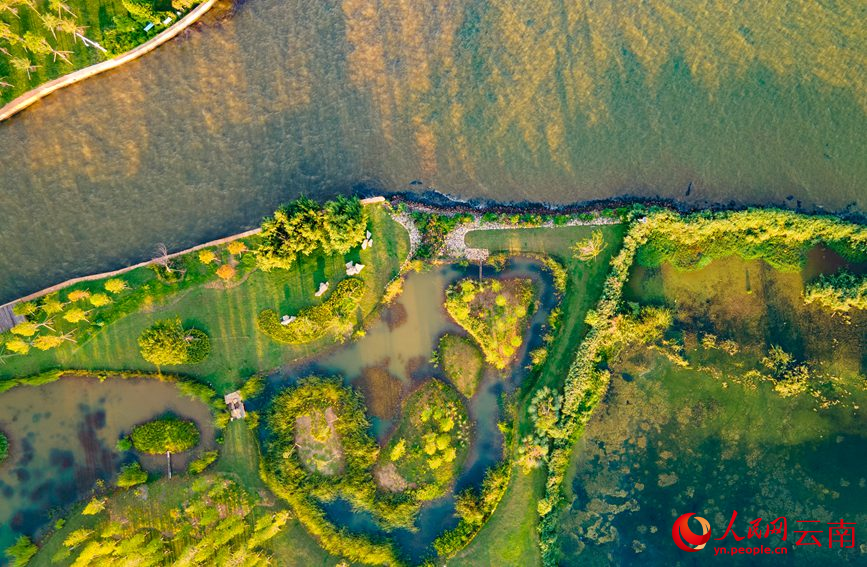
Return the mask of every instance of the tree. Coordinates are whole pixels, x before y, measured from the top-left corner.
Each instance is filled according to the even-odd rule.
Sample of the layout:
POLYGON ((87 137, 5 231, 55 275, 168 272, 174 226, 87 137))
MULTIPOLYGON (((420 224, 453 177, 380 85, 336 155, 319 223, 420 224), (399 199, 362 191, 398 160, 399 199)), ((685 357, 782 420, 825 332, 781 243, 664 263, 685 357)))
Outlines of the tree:
POLYGON ((180 319, 175 319, 159 321, 143 331, 138 340, 141 353, 144 359, 158 366, 184 364, 194 364, 200 362, 206 358, 210 351, 210 343, 207 334, 197 329, 183 329, 180 319))
POLYGON ((25 337, 32 337, 37 333, 39 326, 35 323, 28 321, 24 321, 17 324, 9 330, 14 334, 25 337))
POLYGON ((6 344, 6 348, 13 352, 17 354, 24 355, 28 353, 31 347, 29 343, 19 338, 15 338, 7 341, 6 344))
POLYGON ((113 294, 118 294, 127 289, 127 285, 125 281, 121 279, 117 278, 113 278, 106 281, 103 287, 108 291, 113 294))
POLYGON ((65 321, 72 323, 78 323, 82 321, 87 321, 87 312, 82 309, 78 307, 72 307, 63 317, 65 321))
POLYGON ((220 278, 225 281, 232 279, 235 275, 235 269, 231 265, 227 264, 222 264, 216 271, 216 275, 220 278))
POLYGON ((96 515, 104 510, 107 502, 107 498, 99 498, 93 497, 85 507, 82 511, 82 515, 96 515))
POLYGON ((99 307, 104 306, 112 302, 107 294, 103 293, 95 293, 90 298, 90 303, 95 307, 99 307))
POLYGON ((573 246, 573 256, 577 259, 586 262, 593 260, 605 249, 607 245, 604 241, 604 236, 601 230, 594 230, 590 238, 576 242, 573 246))
POLYGON ((90 291, 84 290, 74 290, 67 295, 67 299, 72 302, 76 302, 82 300, 88 299, 91 295, 90 291))
POLYGON ((35 314, 38 308, 35 302, 29 301, 17 303, 13 306, 13 314, 19 316, 26 317, 35 314))
POLYGON ((123 467, 122 468, 117 480, 117 486, 123 488, 127 488, 147 482, 148 478, 148 474, 137 461, 123 467))
POLYGON ((198 257, 199 261, 206 265, 211 263, 217 260, 216 254, 213 250, 209 249, 203 249, 198 252, 198 257))
POLYGON ((59 347, 64 341, 64 336, 60 335, 42 335, 33 340, 32 345, 38 349, 44 351, 59 347))
POLYGON ((37 552, 38 550, 37 546, 31 541, 29 537, 22 535, 16 541, 14 545, 6 549, 5 554, 10 561, 10 567, 24 567, 37 552))
POLYGON ((362 205, 357 198, 350 198, 341 196, 336 199, 325 204, 323 219, 323 250, 329 254, 345 254, 365 239, 367 227, 367 216, 362 205))
POLYGON ((247 250, 247 246, 243 241, 239 240, 234 240, 236 241, 229 242, 227 246, 228 252, 233 255, 237 255, 242 253, 247 250))
POLYGON ((176 417, 167 417, 147 422, 132 429, 131 437, 134 447, 139 451, 150 454, 166 454, 167 458, 168 476, 172 477, 170 453, 179 453, 190 449, 199 443, 200 435, 198 428, 194 422, 180 419, 176 417))

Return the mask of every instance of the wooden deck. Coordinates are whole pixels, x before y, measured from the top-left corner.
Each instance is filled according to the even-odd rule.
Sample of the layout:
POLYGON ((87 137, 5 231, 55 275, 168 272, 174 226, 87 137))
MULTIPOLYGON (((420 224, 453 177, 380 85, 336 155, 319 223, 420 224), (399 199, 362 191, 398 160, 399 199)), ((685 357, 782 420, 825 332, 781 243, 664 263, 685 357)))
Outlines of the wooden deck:
POLYGON ((17 324, 24 321, 24 317, 14 315, 11 304, 8 304, 0 307, 0 332, 5 332, 17 324))

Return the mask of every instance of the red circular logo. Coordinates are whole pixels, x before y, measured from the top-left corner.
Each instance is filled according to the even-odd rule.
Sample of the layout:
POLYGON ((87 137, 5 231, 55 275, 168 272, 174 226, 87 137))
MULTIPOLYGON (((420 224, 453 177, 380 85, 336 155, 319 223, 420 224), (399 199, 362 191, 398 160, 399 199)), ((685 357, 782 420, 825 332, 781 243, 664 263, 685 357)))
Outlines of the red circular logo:
POLYGON ((682 514, 675 522, 672 531, 672 536, 675 543, 680 549, 689 552, 694 552, 704 548, 711 535, 711 529, 708 521, 701 517, 695 516, 695 518, 701 526, 702 530, 701 534, 695 534, 690 528, 688 524, 688 519, 694 515, 694 513, 682 514))

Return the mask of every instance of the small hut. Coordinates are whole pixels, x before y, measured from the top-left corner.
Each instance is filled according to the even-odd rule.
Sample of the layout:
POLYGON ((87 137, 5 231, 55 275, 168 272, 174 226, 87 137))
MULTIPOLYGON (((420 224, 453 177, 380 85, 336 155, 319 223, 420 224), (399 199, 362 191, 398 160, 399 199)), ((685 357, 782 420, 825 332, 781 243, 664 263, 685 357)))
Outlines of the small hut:
POLYGON ((224 400, 230 412, 231 420, 242 419, 246 418, 246 411, 239 391, 235 391, 224 396, 224 400))

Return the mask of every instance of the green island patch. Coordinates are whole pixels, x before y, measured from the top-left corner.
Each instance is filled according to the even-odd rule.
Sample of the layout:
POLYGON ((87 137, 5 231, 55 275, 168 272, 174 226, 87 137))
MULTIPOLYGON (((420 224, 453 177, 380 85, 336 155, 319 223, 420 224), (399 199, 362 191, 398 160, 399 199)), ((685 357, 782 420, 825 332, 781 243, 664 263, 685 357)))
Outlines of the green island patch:
POLYGON ((450 316, 475 339, 481 348, 488 363, 500 370, 504 369, 513 361, 516 354, 523 343, 523 336, 528 325, 530 316, 535 307, 536 291, 532 281, 525 278, 494 279, 487 278, 480 281, 465 279, 447 288, 445 307, 450 316))
POLYGON ((481 380, 484 367, 483 355, 476 345, 469 339, 450 334, 446 334, 440 339, 437 358, 438 362, 449 381, 468 399, 473 397, 481 380))
POLYGON ((457 391, 445 383, 434 378, 423 383, 404 403, 401 420, 382 452, 378 464, 377 477, 381 486, 389 491, 398 492, 411 488, 415 498, 421 501, 432 500, 444 495, 453 483, 467 455, 469 448, 470 426, 463 403, 457 391))

